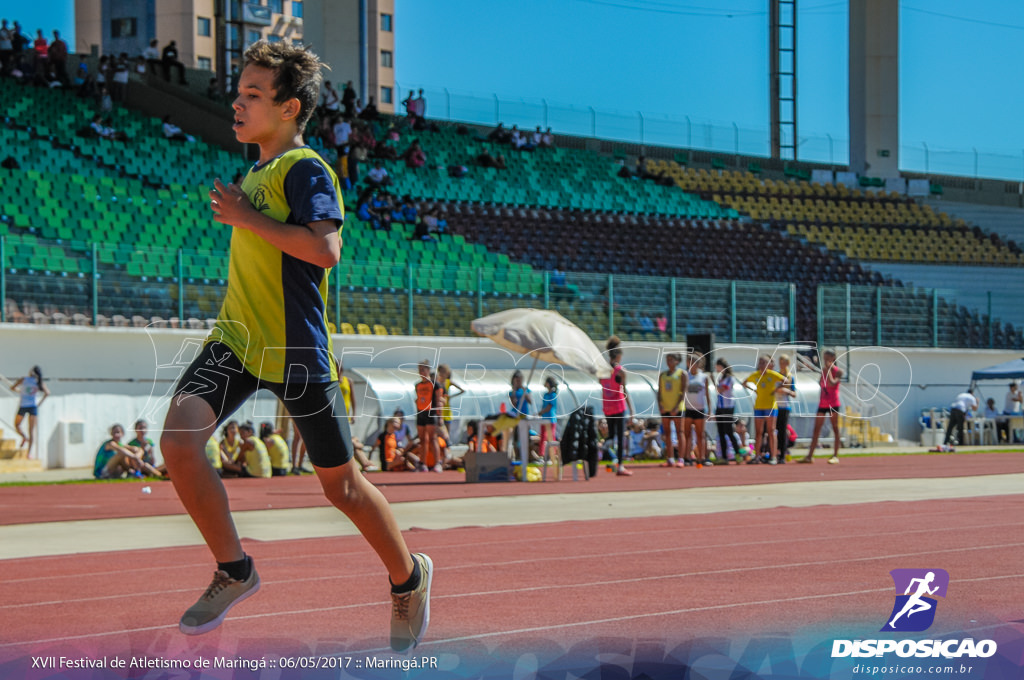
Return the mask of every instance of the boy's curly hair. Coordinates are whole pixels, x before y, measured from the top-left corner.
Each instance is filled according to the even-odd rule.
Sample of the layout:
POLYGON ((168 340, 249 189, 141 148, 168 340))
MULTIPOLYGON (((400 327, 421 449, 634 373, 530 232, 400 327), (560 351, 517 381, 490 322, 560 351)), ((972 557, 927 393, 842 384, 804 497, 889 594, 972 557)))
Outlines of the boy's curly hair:
POLYGON ((304 47, 294 46, 283 42, 271 43, 265 40, 261 40, 249 46, 244 55, 244 66, 255 65, 275 72, 273 84, 275 92, 274 102, 278 105, 295 97, 300 103, 300 111, 296 121, 299 132, 304 130, 314 111, 319 97, 322 78, 321 68, 330 68, 321 62, 318 56, 304 47))

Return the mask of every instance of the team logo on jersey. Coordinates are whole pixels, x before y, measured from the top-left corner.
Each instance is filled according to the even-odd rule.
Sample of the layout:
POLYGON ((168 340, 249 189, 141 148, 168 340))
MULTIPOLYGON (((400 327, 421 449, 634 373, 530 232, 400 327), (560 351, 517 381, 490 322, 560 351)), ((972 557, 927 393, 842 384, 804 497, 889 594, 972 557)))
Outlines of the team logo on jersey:
POLYGON ((257 210, 262 212, 270 209, 270 206, 266 199, 266 189, 261 183, 254 192, 251 199, 253 205, 257 210))
POLYGON ((949 574, 943 569, 895 569, 890 572, 897 593, 892 611, 886 624, 880 631, 920 632, 927 630, 932 624, 936 615, 937 601, 934 596, 945 597, 949 582, 949 574))

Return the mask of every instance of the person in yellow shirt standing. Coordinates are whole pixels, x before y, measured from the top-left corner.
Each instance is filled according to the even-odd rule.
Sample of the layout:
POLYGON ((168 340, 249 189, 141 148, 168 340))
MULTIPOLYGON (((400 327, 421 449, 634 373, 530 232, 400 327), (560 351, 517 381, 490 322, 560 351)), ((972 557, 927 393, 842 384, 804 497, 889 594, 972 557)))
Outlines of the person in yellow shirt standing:
POLYGON ((447 437, 451 440, 451 425, 453 418, 453 414, 450 404, 450 400, 455 397, 459 396, 466 391, 451 379, 451 368, 446 364, 440 364, 437 368, 437 381, 441 386, 443 391, 442 398, 441 420, 447 437), (452 389, 458 390, 453 394, 452 389))
POLYGON ((682 421, 682 405, 688 382, 688 375, 679 367, 683 357, 678 353, 670 353, 665 356, 667 370, 659 374, 658 393, 658 401, 662 422, 663 437, 665 444, 665 461, 661 467, 684 467, 684 462, 681 456, 676 455, 683 444, 682 421), (673 445, 673 427, 676 438, 676 446, 673 445))
POLYGON ((757 364, 757 370, 746 378, 743 382, 744 387, 755 392, 755 404, 754 408, 755 426, 755 434, 754 443, 755 455, 752 461, 758 461, 762 443, 765 436, 768 435, 770 455, 769 464, 777 464, 778 452, 776 432, 777 406, 776 391, 785 380, 783 375, 771 369, 771 357, 767 355, 760 355, 757 364))

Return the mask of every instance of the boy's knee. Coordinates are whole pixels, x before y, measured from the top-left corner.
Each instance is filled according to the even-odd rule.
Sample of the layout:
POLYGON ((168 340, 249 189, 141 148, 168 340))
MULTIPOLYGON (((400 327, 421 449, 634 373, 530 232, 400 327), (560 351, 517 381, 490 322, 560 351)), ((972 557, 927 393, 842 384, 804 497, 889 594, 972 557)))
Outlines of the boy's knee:
POLYGON ((197 449, 196 445, 189 433, 179 432, 171 430, 163 432, 160 438, 160 450, 165 460, 178 460, 184 457, 194 454, 197 449))
POLYGON ((343 512, 357 504, 359 496, 357 486, 352 480, 346 478, 323 488, 324 494, 328 501, 343 512))

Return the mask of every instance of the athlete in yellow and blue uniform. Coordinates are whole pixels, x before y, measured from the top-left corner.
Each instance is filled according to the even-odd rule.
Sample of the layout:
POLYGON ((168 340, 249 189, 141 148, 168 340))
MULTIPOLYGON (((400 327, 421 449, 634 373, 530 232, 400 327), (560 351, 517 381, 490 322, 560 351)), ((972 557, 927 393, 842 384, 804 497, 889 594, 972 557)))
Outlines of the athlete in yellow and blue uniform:
MULTIPOLYGON (((210 339, 222 342, 240 358, 246 371, 268 382, 282 383, 302 378, 313 382, 335 381, 338 377, 331 358, 332 347, 326 316, 329 270, 289 255, 249 230, 233 228, 231 240, 227 294, 210 339), (306 376, 285 373, 304 369, 306 376)), ((307 147, 290 150, 263 165, 254 165, 241 183, 241 188, 260 212, 280 222, 302 224, 323 220, 336 220, 340 227, 344 216, 337 177, 316 152, 307 147)))
MULTIPOLYGON (((326 163, 303 143, 303 133, 316 105, 321 85, 319 58, 301 46, 259 41, 247 48, 233 105, 233 129, 239 142, 258 145, 260 157, 239 186, 215 180, 209 198, 214 221, 232 228, 228 288, 221 312, 206 344, 179 379, 167 412, 160 446, 179 498, 203 536, 218 566, 211 585, 182 616, 178 628, 189 636, 206 633, 220 625, 231 608, 259 590, 260 580, 251 557, 246 554, 233 521, 225 488, 207 461, 202 448, 215 427, 260 388, 269 390, 283 402, 304 442, 327 500, 349 517, 368 540, 387 570, 392 596, 391 649, 402 654, 420 642, 429 622, 429 592, 433 564, 424 554, 411 555, 384 496, 363 477, 355 464, 349 424, 333 364, 326 316, 328 273, 341 257, 340 229, 343 219, 338 180, 326 163)), ((250 434, 249 442, 256 451, 266 446, 250 434)), ((264 468, 262 455, 255 467, 264 468)))

